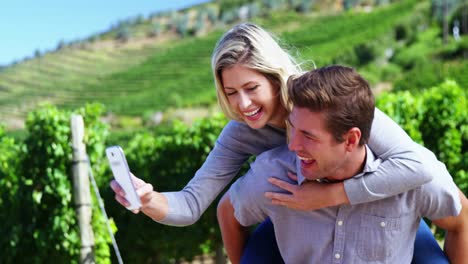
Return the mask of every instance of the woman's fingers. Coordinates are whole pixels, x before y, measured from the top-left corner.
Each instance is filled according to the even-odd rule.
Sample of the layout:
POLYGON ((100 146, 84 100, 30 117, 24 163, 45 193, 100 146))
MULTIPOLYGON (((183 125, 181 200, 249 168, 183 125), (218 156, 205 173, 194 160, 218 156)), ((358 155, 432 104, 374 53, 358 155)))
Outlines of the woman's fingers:
POLYGON ((288 172, 287 174, 290 179, 296 182, 297 182, 297 175, 291 172, 288 172))
POLYGON ((116 180, 112 180, 110 184, 111 189, 118 195, 123 196, 125 196, 125 192, 124 191, 121 187, 117 182, 116 180))
POLYGON ((297 185, 293 185, 285 181, 277 179, 278 178, 271 177, 267 180, 271 183, 276 186, 289 192, 294 193, 297 188, 297 185))

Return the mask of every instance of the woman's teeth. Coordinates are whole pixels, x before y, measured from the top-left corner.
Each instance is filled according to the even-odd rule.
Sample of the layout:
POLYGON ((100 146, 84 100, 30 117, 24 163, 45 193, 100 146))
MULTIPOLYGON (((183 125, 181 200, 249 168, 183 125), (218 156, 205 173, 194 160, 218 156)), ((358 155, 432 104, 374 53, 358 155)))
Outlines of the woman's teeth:
POLYGON ((248 112, 244 112, 244 115, 249 117, 254 115, 258 113, 259 112, 261 108, 259 108, 253 111, 248 112))

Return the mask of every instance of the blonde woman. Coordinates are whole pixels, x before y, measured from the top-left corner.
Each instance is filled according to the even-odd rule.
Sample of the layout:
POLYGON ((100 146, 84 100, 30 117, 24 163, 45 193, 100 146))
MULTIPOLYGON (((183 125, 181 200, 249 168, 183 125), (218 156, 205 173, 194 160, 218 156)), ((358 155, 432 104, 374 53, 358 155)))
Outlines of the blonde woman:
MULTIPOLYGON (((212 67, 219 104, 227 117, 231 119, 221 133, 205 162, 192 179, 181 191, 160 193, 153 190, 151 185, 135 177, 134 181, 143 206, 134 213, 142 212, 161 224, 181 226, 193 224, 234 177, 249 157, 286 143, 286 120, 290 106, 287 99, 286 83, 289 76, 301 73, 301 69, 292 57, 282 48, 269 33, 257 25, 249 23, 243 23, 235 26, 224 34, 216 45, 212 58, 212 67)), ((433 176, 430 171, 425 171, 424 160, 420 160, 415 144, 401 128, 383 113, 376 109, 369 145, 373 152, 384 161, 379 170, 360 179, 351 179, 340 183, 324 185, 310 185, 300 190, 301 194, 309 199, 296 199, 287 204, 278 200, 278 204, 301 210, 309 210, 348 203, 353 204, 363 203, 385 198, 417 187, 431 180, 433 176), (388 170, 393 172, 391 177, 387 175, 388 170), (389 135, 388 131, 399 131, 389 135)), ((232 219, 232 207, 221 205, 218 214, 224 241, 229 257, 234 264, 239 262, 247 238, 245 233, 229 230, 229 223, 232 219)), ((269 250, 267 255, 254 260, 247 257, 246 261, 252 263, 268 263, 272 261, 282 261, 279 252, 275 260, 268 259, 274 250, 268 246, 269 250)), ((116 200, 125 207, 129 206, 121 189, 116 182, 112 180, 111 185, 116 194, 116 200)), ((271 227, 258 236, 271 235, 271 227)), ((269 241, 275 246, 274 235, 269 241)), ((230 199, 222 199, 228 203, 230 199)))

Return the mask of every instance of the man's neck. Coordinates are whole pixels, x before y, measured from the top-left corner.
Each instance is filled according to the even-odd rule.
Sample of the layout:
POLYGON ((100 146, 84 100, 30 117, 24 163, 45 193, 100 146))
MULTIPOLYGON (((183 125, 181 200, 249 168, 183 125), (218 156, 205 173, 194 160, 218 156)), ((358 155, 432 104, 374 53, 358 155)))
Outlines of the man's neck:
POLYGON ((336 182, 343 181, 347 179, 351 178, 358 174, 362 172, 366 163, 366 149, 365 145, 359 147, 349 154, 347 161, 342 168, 340 168, 338 173, 335 177, 326 179, 331 182, 336 182))

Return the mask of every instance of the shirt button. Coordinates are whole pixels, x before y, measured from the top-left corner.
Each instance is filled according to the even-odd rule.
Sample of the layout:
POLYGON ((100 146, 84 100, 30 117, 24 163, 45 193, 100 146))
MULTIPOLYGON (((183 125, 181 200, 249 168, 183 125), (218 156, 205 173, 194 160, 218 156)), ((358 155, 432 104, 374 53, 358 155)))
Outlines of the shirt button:
POLYGON ((341 257, 342 256, 338 253, 336 253, 334 257, 337 259, 340 259, 341 257))
POLYGON ((386 223, 385 222, 381 222, 380 225, 381 227, 385 227, 386 225, 386 223))
POLYGON ((339 220, 341 221, 338 221, 337 225, 338 223, 338 226, 342 226, 343 225, 343 221, 339 220))

